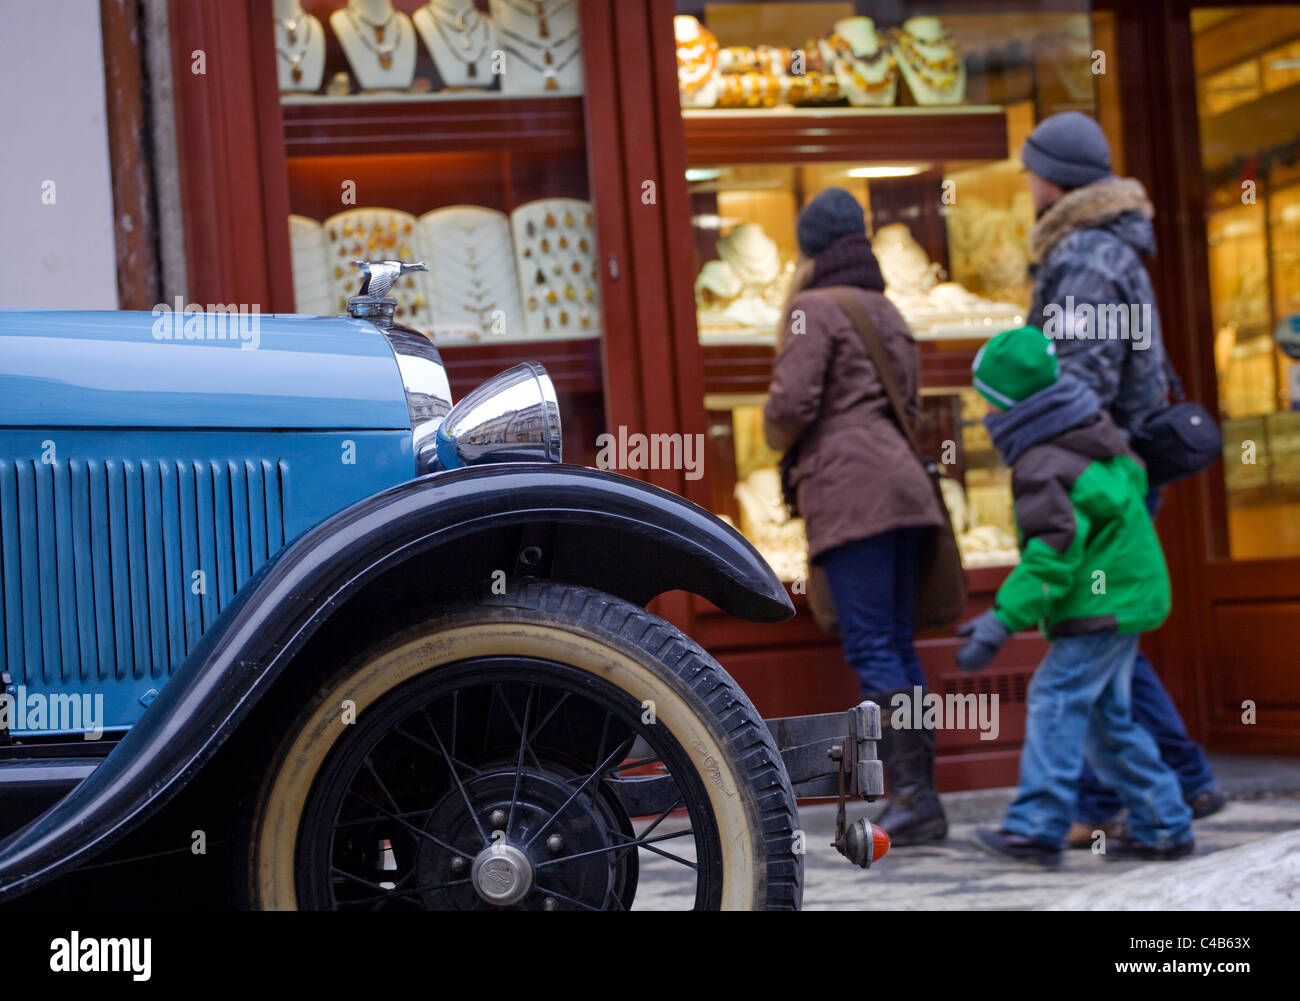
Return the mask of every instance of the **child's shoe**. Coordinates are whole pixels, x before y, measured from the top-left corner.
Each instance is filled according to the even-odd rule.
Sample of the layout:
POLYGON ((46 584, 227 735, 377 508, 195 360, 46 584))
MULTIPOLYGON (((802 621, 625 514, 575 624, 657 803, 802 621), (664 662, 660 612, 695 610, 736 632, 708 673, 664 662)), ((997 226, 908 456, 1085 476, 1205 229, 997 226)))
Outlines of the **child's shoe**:
POLYGON ((1063 854, 1061 848, 1032 840, 1024 836, 1000 829, 984 828, 977 828, 971 838, 976 845, 989 853, 1037 865, 1046 868, 1056 868, 1060 866, 1063 854))
POLYGON ((1213 815, 1223 810, 1228 805, 1228 796, 1218 787, 1186 801, 1193 813, 1193 819, 1199 820, 1213 815))
POLYGON ((1065 837, 1066 847, 1070 849, 1090 849, 1093 844, 1096 832, 1101 830, 1108 839, 1121 837, 1125 830, 1126 809, 1121 811, 1109 819, 1098 824, 1090 825, 1077 821, 1072 824, 1065 837))
POLYGON ((1181 859, 1193 854, 1195 849, 1195 839, 1189 832, 1185 837, 1162 847, 1155 846, 1126 836, 1108 840, 1106 845, 1105 858, 1109 861, 1169 861, 1181 859))

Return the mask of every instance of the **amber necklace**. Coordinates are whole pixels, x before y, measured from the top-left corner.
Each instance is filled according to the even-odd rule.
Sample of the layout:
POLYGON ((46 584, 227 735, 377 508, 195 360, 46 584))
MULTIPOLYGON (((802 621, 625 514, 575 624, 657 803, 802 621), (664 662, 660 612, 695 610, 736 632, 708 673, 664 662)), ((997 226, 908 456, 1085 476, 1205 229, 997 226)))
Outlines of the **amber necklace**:
POLYGON ((303 75, 301 65, 310 47, 311 34, 309 29, 304 32, 301 46, 297 46, 297 29, 302 17, 294 20, 277 19, 277 24, 285 30, 288 45, 293 48, 281 48, 277 43, 275 47, 277 54, 289 64, 292 79, 295 84, 301 82, 303 75))
MULTIPOLYGON (((561 48, 577 37, 580 32, 580 28, 576 28, 568 35, 552 43, 542 43, 531 40, 507 28, 501 27, 501 33, 526 46, 543 52, 543 60, 547 66, 553 65, 555 51, 561 48)), ((572 53, 566 63, 572 59, 572 53)))
POLYGON ((946 34, 934 39, 922 40, 903 29, 898 34, 899 50, 905 60, 925 84, 935 90, 942 91, 951 87, 957 82, 959 61, 953 36, 946 34), (939 49, 940 53, 935 57, 928 56, 923 48, 939 49))
POLYGON ((561 0, 557 3, 553 0, 526 0, 529 6, 520 0, 505 0, 506 4, 523 15, 536 18, 538 23, 538 36, 544 39, 550 37, 549 19, 554 17, 563 10, 572 4, 575 0, 561 0))
POLYGON ((837 33, 833 33, 828 41, 837 56, 848 63, 848 71, 855 85, 862 91, 873 94, 878 94, 888 90, 893 86, 898 72, 896 60, 886 44, 880 43, 873 52, 860 56, 849 41, 837 33), (867 70, 884 59, 883 73, 875 79, 869 78, 867 70))
POLYGON ((395 8, 383 24, 375 24, 353 9, 353 5, 349 3, 345 10, 355 29, 358 37, 365 46, 375 53, 382 68, 386 70, 392 67, 393 55, 401 41, 401 21, 397 19, 397 12, 395 8), (391 44, 383 45, 384 39, 390 25, 394 25, 393 39, 391 44), (371 28, 374 33, 373 42, 362 26, 363 24, 371 28))
POLYGON ((474 23, 467 17, 466 10, 448 8, 444 3, 440 3, 436 0, 432 0, 428 5, 433 12, 442 13, 453 22, 458 32, 467 33, 472 31, 475 23, 483 19, 480 12, 471 5, 467 7, 468 12, 474 15, 474 23))
POLYGON ((456 14, 455 26, 459 41, 454 43, 448 32, 448 28, 440 14, 449 14, 436 4, 430 4, 433 22, 440 36, 453 56, 465 64, 468 78, 478 78, 478 63, 486 53, 491 41, 491 34, 485 19, 474 10, 476 17, 472 23, 465 18, 464 14, 456 14), (479 28, 483 29, 482 45, 477 54, 470 55, 468 51, 472 45, 472 37, 479 28))

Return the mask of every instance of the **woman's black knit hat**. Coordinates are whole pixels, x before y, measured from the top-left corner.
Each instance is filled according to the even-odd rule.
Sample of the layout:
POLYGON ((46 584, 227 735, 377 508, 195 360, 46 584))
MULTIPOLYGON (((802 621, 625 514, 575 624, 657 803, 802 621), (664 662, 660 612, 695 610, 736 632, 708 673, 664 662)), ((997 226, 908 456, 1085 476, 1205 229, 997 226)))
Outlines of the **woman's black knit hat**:
POLYGON ((800 212, 797 223, 797 237, 801 252, 808 257, 814 257, 828 246, 845 236, 866 234, 865 214, 861 205, 855 197, 844 188, 832 187, 821 192, 808 203, 800 212))

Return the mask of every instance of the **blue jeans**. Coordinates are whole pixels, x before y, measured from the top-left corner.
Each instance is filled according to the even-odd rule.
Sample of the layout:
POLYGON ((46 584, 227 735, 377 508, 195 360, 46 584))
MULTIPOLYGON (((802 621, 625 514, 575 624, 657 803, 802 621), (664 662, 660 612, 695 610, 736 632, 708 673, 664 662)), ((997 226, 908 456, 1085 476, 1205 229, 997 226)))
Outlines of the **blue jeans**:
MULTIPOLYGON (((1217 784, 1205 753, 1188 735, 1179 713, 1148 659, 1138 652, 1132 678, 1131 705, 1133 719, 1154 738, 1162 760, 1174 771, 1179 782, 1183 799, 1189 801, 1215 788, 1217 784)), ((1115 816, 1123 805, 1117 793, 1101 781, 1086 762, 1080 777, 1075 819, 1093 827, 1115 816)))
POLYGON ((1161 761, 1155 740, 1131 716, 1132 675, 1139 637, 1102 633, 1057 639, 1034 674, 1028 690, 1028 710, 1017 797, 1009 809, 1003 828, 1042 843, 1060 847, 1073 815, 1081 767, 1084 761, 1113 789, 1130 812, 1130 834, 1139 841, 1163 848, 1190 836, 1191 811, 1183 801, 1176 775, 1161 761))
POLYGON ((841 631, 844 655, 859 676, 863 695, 872 695, 925 684, 925 679, 913 643, 913 623, 917 554, 927 528, 907 528, 892 530, 831 549, 817 559, 825 570, 841 631))
MULTIPOLYGON (((1202 748, 1190 739, 1177 709, 1147 657, 1139 651, 1134 669, 1131 698, 1133 719, 1153 736, 1159 749, 1161 758, 1177 775, 1184 800, 1189 801, 1217 787, 1211 766, 1202 748)), ((1080 777, 1075 819, 1090 826, 1099 825, 1115 816, 1122 806, 1119 796, 1104 784, 1085 763, 1080 777)), ((1154 519, 1161 505, 1162 490, 1155 487, 1147 497, 1148 509, 1154 519)))

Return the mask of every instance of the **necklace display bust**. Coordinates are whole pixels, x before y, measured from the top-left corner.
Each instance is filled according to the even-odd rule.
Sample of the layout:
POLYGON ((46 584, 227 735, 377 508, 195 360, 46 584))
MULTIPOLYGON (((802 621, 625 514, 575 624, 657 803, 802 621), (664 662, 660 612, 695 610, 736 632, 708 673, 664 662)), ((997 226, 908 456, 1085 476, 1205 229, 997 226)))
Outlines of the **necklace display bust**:
POLYGON ((275 42, 279 90, 283 92, 313 92, 319 90, 323 80, 325 61, 325 36, 323 27, 318 19, 304 11, 299 0, 274 0, 273 9, 275 42))
POLYGON ((507 94, 573 92, 583 89, 584 72, 581 48, 578 0, 490 0, 492 17, 506 58, 500 89, 507 94))
POLYGON ((892 290, 904 296, 926 295, 938 283, 940 267, 931 262, 924 248, 916 240, 905 223, 893 223, 882 227, 873 235, 872 246, 887 285, 892 290))
POLYGON ((408 16, 394 9, 391 0, 348 0, 347 5, 330 15, 330 26, 338 40, 360 88, 365 91, 406 90, 413 84, 417 50, 415 31, 408 16))
POLYGON ((747 289, 761 292, 779 277, 781 266, 780 255, 777 245, 764 231, 760 224, 744 223, 735 227, 728 236, 718 239, 718 256, 729 265, 747 289))
POLYGON ((949 35, 937 17, 914 17, 905 21, 897 36, 896 50, 898 63, 903 77, 913 98, 918 105, 948 105, 961 103, 965 98, 966 69, 954 38, 949 35))
POLYGON ((879 36, 872 18, 852 17, 837 22, 829 41, 822 44, 824 58, 828 66, 832 66, 842 94, 855 106, 889 106, 896 101, 898 75, 897 60, 888 43, 879 36))
POLYGON ((493 84, 493 54, 499 48, 498 35, 493 21, 477 8, 473 0, 430 0, 413 14, 414 25, 429 52, 445 86, 449 88, 487 88, 493 84))
POLYGON ((676 15, 674 19, 674 27, 680 98, 683 107, 711 108, 717 105, 721 84, 718 71, 719 45, 715 36, 700 24, 697 18, 689 15, 676 15))

